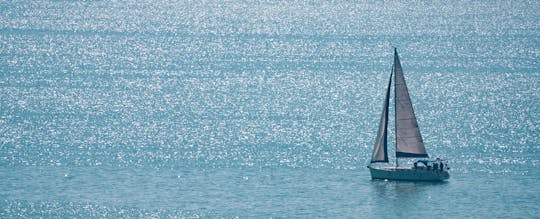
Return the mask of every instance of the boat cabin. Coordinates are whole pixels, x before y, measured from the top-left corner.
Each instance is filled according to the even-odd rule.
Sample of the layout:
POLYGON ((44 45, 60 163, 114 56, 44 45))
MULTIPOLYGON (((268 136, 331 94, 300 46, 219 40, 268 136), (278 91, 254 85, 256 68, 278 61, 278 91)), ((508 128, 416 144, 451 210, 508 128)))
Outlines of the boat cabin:
POLYGON ((414 169, 425 170, 437 170, 441 171, 450 169, 448 166, 446 161, 438 159, 434 160, 432 160, 423 159, 415 162, 414 163, 414 169))

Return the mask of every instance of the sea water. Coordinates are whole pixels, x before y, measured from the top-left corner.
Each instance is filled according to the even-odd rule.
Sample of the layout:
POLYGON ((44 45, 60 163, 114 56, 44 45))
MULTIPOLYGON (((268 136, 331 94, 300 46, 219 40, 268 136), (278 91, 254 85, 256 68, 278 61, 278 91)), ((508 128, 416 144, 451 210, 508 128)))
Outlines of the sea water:
POLYGON ((310 0, 288 1, 229 1, 47 0, 0 1, 0 218, 34 217, 70 218, 239 217, 414 218, 424 217, 451 218, 529 218, 538 216, 540 199, 540 4, 535 1, 328 1, 310 0), (432 158, 440 157, 449 160, 451 178, 445 183, 396 182, 371 179, 367 168, 375 138, 393 57, 393 46, 398 48, 410 93, 427 150, 432 158))

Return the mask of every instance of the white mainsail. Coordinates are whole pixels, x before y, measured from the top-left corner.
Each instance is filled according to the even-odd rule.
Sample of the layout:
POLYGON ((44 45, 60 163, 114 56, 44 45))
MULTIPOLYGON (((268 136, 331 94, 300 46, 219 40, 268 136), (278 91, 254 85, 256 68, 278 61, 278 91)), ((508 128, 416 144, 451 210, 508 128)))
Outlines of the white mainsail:
POLYGON ((399 58, 397 51, 395 48, 394 59, 395 89, 395 114, 396 144, 396 157, 428 157, 424 145, 423 141, 414 112, 412 104, 406 84, 399 58))

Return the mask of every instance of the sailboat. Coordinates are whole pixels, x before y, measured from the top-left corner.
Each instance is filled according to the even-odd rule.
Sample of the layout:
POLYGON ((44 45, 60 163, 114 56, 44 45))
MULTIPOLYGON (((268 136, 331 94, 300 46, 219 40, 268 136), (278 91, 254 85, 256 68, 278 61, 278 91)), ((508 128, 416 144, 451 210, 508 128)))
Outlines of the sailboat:
POLYGON ((447 162, 441 159, 429 160, 420 131, 406 84, 400 60, 396 48, 394 48, 394 63, 388 84, 378 131, 370 163, 367 167, 370 169, 372 179, 402 180, 417 181, 442 181, 449 178, 449 168, 447 162), (395 127, 395 166, 378 166, 373 164, 378 163, 389 163, 388 158, 388 149, 387 145, 388 129, 389 105, 391 91, 392 77, 394 77, 395 127), (410 166, 399 166, 399 158, 420 159, 410 166))

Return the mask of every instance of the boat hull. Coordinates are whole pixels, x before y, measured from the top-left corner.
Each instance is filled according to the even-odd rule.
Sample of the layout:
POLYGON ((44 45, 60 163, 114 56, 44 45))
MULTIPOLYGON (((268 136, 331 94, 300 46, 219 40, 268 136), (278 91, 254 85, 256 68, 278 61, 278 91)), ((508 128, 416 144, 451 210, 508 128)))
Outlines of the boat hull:
POLYGON ((399 167, 369 167, 372 179, 402 180, 409 181, 443 181, 449 178, 449 173, 445 170, 431 170, 415 168, 399 167))

